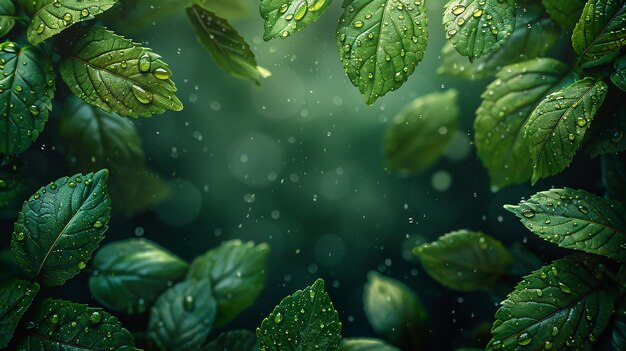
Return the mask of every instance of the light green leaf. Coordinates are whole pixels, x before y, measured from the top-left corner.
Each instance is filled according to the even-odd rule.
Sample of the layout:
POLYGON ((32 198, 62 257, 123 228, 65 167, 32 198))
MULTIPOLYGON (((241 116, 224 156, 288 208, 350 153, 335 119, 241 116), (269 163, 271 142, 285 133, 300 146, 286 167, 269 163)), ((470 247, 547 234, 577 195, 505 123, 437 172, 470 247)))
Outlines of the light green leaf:
POLYGON ((263 288, 265 283, 265 275, 267 260, 270 250, 270 246, 264 243, 255 246, 253 242, 242 243, 239 239, 226 242, 198 257, 192 262, 188 274, 189 279, 207 279, 212 282, 213 292, 218 305, 218 311, 215 324, 219 326, 224 324, 231 320, 242 311, 251 305, 263 288))
POLYGON ((38 137, 43 130, 51 108, 51 100, 54 94, 55 79, 51 64, 46 54, 38 48, 29 46, 20 48, 14 43, 10 42, 0 43, 0 60, 5 63, 2 66, 2 78, 0 78, 0 133, 0 155, 11 156, 24 152, 38 137))
POLYGON ((540 58, 504 67, 497 75, 495 80, 489 85, 481 96, 482 102, 476 113, 477 116, 474 123, 474 137, 478 155, 489 172, 492 186, 496 188, 501 188, 511 184, 524 183, 532 177, 532 162, 528 148, 523 137, 523 128, 535 108, 550 92, 562 86, 569 69, 563 62, 549 58, 540 58))
POLYGON ((483 233, 464 230, 449 233, 441 237, 436 241, 416 247, 414 253, 418 256, 429 275, 443 285, 450 288, 463 291, 472 291, 482 289, 488 289, 494 286, 502 275, 506 273, 508 267, 512 261, 509 253, 499 241, 483 233))
POLYGON ((113 316, 99 308, 92 308, 85 305, 54 299, 45 299, 38 308, 37 313, 27 325, 26 336, 20 343, 18 349, 33 351, 65 350, 80 351, 104 350, 135 351, 131 334, 121 326, 120 322, 113 316))
POLYGON ((622 154, 618 154, 616 155, 603 155, 601 160, 602 174, 602 181, 608 197, 618 200, 623 204, 626 204, 626 155, 622 154))
POLYGON ((233 76, 244 79, 248 79, 258 84, 262 76, 258 68, 255 57, 249 46, 237 31, 229 24, 227 20, 220 17, 214 13, 197 4, 187 8, 187 14, 201 44, 207 49, 214 60, 221 68, 233 76))
POLYGON ((596 118, 585 138, 586 148, 586 152, 592 157, 596 157, 603 154, 611 154, 626 151, 626 138, 623 137, 626 130, 626 106, 620 102, 621 97, 620 93, 615 94, 615 91, 610 91, 606 101, 611 103, 606 103, 606 108, 603 107, 598 113, 596 118))
POLYGON ((19 0, 22 2, 31 2, 32 4, 26 8, 32 13, 32 20, 27 30, 27 36, 29 41, 34 45, 40 44, 47 39, 52 37, 75 24, 93 19, 98 15, 109 9, 116 4, 118 0, 19 0))
POLYGON ((516 215, 528 229, 543 239, 556 244, 562 247, 605 256, 626 262, 626 209, 618 202, 591 194, 585 191, 565 188, 551 190, 537 193, 527 200, 521 202, 518 206, 506 205, 505 208, 516 215))
POLYGON ((584 78, 557 92, 548 95, 537 107, 533 112, 524 128, 524 140, 528 146, 533 164, 533 170, 532 183, 535 184, 539 179, 559 173, 568 167, 581 143, 587 130, 603 102, 607 92, 607 85, 602 81, 596 81, 592 78, 584 78))
POLYGON ((557 261, 531 274, 518 284, 496 313, 497 320, 492 329, 493 337, 486 350, 543 350, 547 349, 560 350, 572 349, 581 350, 599 337, 608 324, 613 311, 613 291, 605 286, 602 275, 606 267, 592 257, 583 255, 575 255, 557 261))
POLYGON ((111 208, 106 183, 109 174, 105 169, 96 173, 82 174, 61 178, 40 189, 24 203, 13 232, 11 246, 18 262, 29 275, 44 285, 61 285, 81 271, 86 265, 108 228, 111 208))
MULTIPOLYGON (((221 17, 229 19, 243 17, 249 14, 251 5, 251 3, 245 0, 200 0, 198 3, 204 8, 216 14, 221 17)), ((258 6, 255 3, 254 6, 258 6)))
POLYGON ((109 244, 100 249, 95 256, 93 262, 94 272, 89 281, 90 292, 99 302, 109 309, 131 313, 142 313, 174 282, 181 280, 187 271, 189 265, 184 261, 155 243, 141 239, 128 239, 109 244))
POLYGON ((341 337, 341 324, 337 313, 328 295, 324 290, 324 283, 323 279, 318 279, 314 284, 283 299, 270 315, 262 321, 261 325, 257 330, 257 336, 261 350, 270 351, 292 350, 297 351, 314 351, 319 350, 338 351, 341 337))
POLYGON ((514 29, 516 20, 515 15, 515 0, 450 0, 445 6, 443 21, 447 38, 461 55, 466 56, 471 60, 485 55, 498 49, 508 41, 514 29))
POLYGON ((212 341, 202 348, 202 351, 259 351, 256 334, 247 330, 236 330, 223 333, 218 336, 216 340, 212 341))
POLYGON ((0 0, 0 37, 6 36, 13 28, 15 24, 16 16, 16 9, 14 4, 12 0, 0 0))
POLYGON ((364 338, 345 338, 341 340, 340 349, 342 351, 401 351, 395 347, 385 343, 384 341, 378 339, 364 338))
POLYGON ((434 93, 415 99, 404 108, 390 123, 385 134, 384 143, 384 150, 385 164, 390 170, 404 175, 424 171, 433 165, 443 154, 449 145, 453 142, 457 132, 459 121, 458 93, 455 89, 440 93, 434 93))
POLYGON ((542 0, 543 4, 547 12, 556 22, 567 30, 572 31, 581 17, 586 0, 569 0, 565 1, 561 0, 542 0))
POLYGON ((182 282, 167 290, 160 296, 151 310, 147 338, 151 350, 168 351, 184 351, 199 350, 206 340, 211 330, 216 316, 217 306, 211 290, 211 284, 209 280, 190 280, 182 282))
POLYGON ((184 107, 175 95, 176 87, 170 79, 171 73, 166 63, 161 60, 158 54, 104 28, 92 28, 76 41, 68 53, 63 55, 60 68, 62 77, 72 93, 89 103, 99 107, 108 112, 113 112, 123 116, 138 117, 147 117, 170 110, 179 111, 184 107))
POLYGON ((428 39, 426 9, 424 1, 404 0, 352 0, 344 2, 344 12, 339 21, 337 32, 337 44, 342 63, 347 74, 353 85, 358 88, 368 105, 373 104, 376 100, 389 92, 400 88, 403 84, 413 73, 417 65, 424 57, 428 39))
POLYGON ((617 87, 626 92, 626 55, 617 60, 614 65, 615 71, 611 76, 611 80, 617 87))
POLYGON ((602 62, 606 56, 614 54, 618 51, 626 44, 626 29, 623 24, 626 20, 626 4, 624 1, 610 0, 589 0, 586 4, 582 14, 574 30, 572 37, 573 48, 583 61, 589 62, 598 61, 602 62))
POLYGON ((261 15, 265 21, 265 27, 264 40, 267 41, 277 37, 286 38, 299 31, 306 26, 314 22, 321 16, 333 0, 261 0, 260 5, 260 11, 261 15))
POLYGON ((39 284, 21 280, 13 280, 0 286, 0 349, 7 347, 21 318, 30 306, 35 296, 39 290, 39 284))

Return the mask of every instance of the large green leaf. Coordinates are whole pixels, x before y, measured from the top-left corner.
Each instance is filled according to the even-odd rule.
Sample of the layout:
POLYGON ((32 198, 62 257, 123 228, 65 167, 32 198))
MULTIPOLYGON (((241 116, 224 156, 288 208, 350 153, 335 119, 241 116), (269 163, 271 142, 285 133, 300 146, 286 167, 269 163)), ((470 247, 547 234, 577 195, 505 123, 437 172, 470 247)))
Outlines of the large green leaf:
POLYGON ((514 29, 516 20, 515 13, 515 0, 450 0, 445 6, 443 21, 447 38, 461 55, 466 56, 471 60, 485 55, 498 49, 508 41, 514 29))
POLYGON ((40 189, 24 203, 13 232, 11 246, 18 262, 27 273, 44 285, 60 285, 77 274, 84 268, 102 239, 108 227, 111 209, 106 182, 109 174, 105 169, 96 173, 82 174, 61 178, 40 189))
POLYGON ((338 351, 341 337, 341 324, 337 313, 328 295, 324 290, 324 280, 318 279, 314 284, 302 290, 298 290, 294 294, 284 298, 268 317, 263 320, 257 331, 260 349, 266 351, 279 351, 283 350, 304 351, 315 351, 319 350, 338 351))
POLYGON ((586 4, 582 14, 574 30, 572 37, 573 48, 583 61, 589 62, 596 61, 602 61, 605 56, 614 54, 622 48, 626 43, 626 28, 623 23, 626 21, 626 2, 619 0, 589 0, 586 4))
POLYGON ((544 0, 542 1, 547 13, 559 24, 566 29, 570 31, 574 29, 581 16, 586 0, 569 0, 565 1, 561 0, 544 0))
POLYGON ((75 24, 96 18, 94 16, 101 14, 116 4, 118 0, 20 0, 22 3, 27 2, 32 2, 27 8, 32 13, 32 20, 27 30, 28 39, 32 44, 36 45, 70 27, 75 24))
POLYGON ((24 339, 19 344, 18 350, 41 351, 64 350, 79 351, 108 350, 130 351, 135 350, 132 335, 122 327, 120 322, 113 316, 99 308, 91 308, 86 305, 52 299, 46 299, 38 307, 37 313, 30 322, 26 324, 27 328, 24 339))
POLYGON ((0 287, 0 349, 7 347, 21 318, 30 306, 35 296, 39 290, 39 285, 35 283, 31 283, 23 280, 14 280, 5 284, 0 287))
POLYGON ((442 155, 455 138, 459 123, 458 91, 454 90, 449 90, 442 93, 434 93, 415 99, 404 108, 390 123, 385 134, 384 145, 384 153, 386 166, 393 171, 402 174, 409 174, 426 170, 434 164, 442 155))
POLYGON ((176 87, 170 78, 171 73, 166 63, 161 60, 158 54, 104 28, 95 27, 89 30, 76 41, 68 52, 64 54, 60 65, 61 75, 71 92, 87 102, 103 109, 108 112, 113 112, 123 116, 146 117, 169 110, 180 111, 183 107, 176 95, 176 87))
POLYGON ((622 93, 613 88, 609 93, 606 99, 608 106, 604 107, 599 111, 595 120, 585 138, 586 148, 586 152, 592 157, 596 157, 603 154, 611 154, 626 151, 626 138, 623 137, 626 130, 626 106, 621 103, 622 93))
POLYGON ((399 351, 399 349, 386 343, 382 340, 366 338, 345 338, 341 340, 340 349, 342 351, 399 351))
POLYGON ((613 312, 613 292, 603 284, 602 274, 606 267, 590 256, 578 255, 556 261, 524 278, 506 300, 502 302, 502 306, 496 313, 496 320, 492 330, 493 337, 486 350, 581 350, 596 339, 606 327, 613 312))
POLYGON ((536 183, 539 179, 559 173, 569 166, 589 127, 598 109, 603 102, 607 92, 607 85, 602 81, 597 81, 592 78, 584 78, 557 92, 548 95, 537 107, 533 112, 524 128, 524 138, 530 152, 533 164, 532 184, 536 183))
POLYGON ((516 206, 508 205, 504 207, 516 215, 529 230, 546 240, 557 244, 562 247, 601 255, 626 262, 626 209, 618 202, 591 194, 585 191, 565 188, 563 189, 554 189, 538 193, 516 206))
POLYGON ((456 290, 467 291, 492 288, 501 276, 506 273, 508 267, 512 260, 510 254, 500 242, 484 233, 461 230, 444 235, 436 241, 416 247, 414 253, 418 256, 427 272, 442 285, 456 290))
POLYGON ((623 204, 626 204, 626 154, 618 154, 616 155, 603 155, 601 160, 602 174, 602 181, 608 197, 613 198, 619 201, 623 204))
POLYGON ((236 331, 231 331, 220 334, 217 338, 202 348, 202 351, 259 351, 256 334, 247 330, 234 330, 236 331))
POLYGON ((532 163, 528 149, 523 136, 523 128, 535 108, 550 92, 561 86, 568 72, 568 66, 557 60, 549 58, 540 58, 504 67, 498 74, 495 81, 490 84, 482 95, 482 103, 476 112, 477 116, 474 123, 475 141, 478 155, 489 172, 492 186, 499 188, 512 184, 525 182, 532 177, 532 163))
POLYGON ((16 9, 14 4, 12 0, 0 0, 0 37, 6 36, 13 28, 15 24, 16 16, 16 9))
POLYGON ((38 48, 29 46, 20 48, 14 43, 10 42, 0 43, 0 58, 2 73, 0 81, 0 155, 17 155, 29 148, 43 130, 51 108, 51 100, 54 94, 55 81, 51 63, 47 55, 38 48))
POLYGON ((174 282, 181 280, 187 271, 189 265, 184 261, 155 243, 142 239, 129 239, 109 244, 100 249, 95 256, 93 263, 94 271, 89 280, 90 293, 101 303, 109 309, 131 313, 142 313, 174 282))
POLYGON ((404 0, 352 0, 344 2, 344 12, 339 21, 337 32, 337 44, 343 66, 353 85, 359 89, 367 104, 371 105, 380 97, 391 91, 398 89, 413 73, 417 65, 424 57, 428 39, 426 10, 424 1, 404 0))
POLYGON ((327 7, 331 4, 332 0, 261 0, 260 5, 260 11, 261 15, 265 21, 265 27, 264 40, 268 41, 277 37, 286 38, 302 29, 309 24, 314 22, 323 14, 327 7))
POLYGON ((617 60, 614 65, 615 71, 611 76, 611 80, 617 87, 626 92, 626 55, 617 60))

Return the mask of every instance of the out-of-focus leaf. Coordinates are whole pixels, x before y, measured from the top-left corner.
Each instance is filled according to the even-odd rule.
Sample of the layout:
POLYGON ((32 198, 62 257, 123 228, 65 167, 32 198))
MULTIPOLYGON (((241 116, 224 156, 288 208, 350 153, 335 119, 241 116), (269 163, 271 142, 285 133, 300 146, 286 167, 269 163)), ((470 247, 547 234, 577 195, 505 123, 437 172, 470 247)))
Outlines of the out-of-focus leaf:
MULTIPOLYGON (((131 32, 137 32, 142 30, 149 26, 153 25, 156 21, 173 15, 182 11, 194 1, 192 0, 121 0, 116 7, 106 12, 103 16, 107 23, 113 23, 117 26, 131 32), (131 26, 127 25, 132 22, 131 26)), ((234 1, 236 0, 205 0, 211 2, 234 1)))
POLYGON ((575 27, 581 17, 586 0, 569 0, 565 1, 561 0, 542 0, 543 4, 547 12, 556 22, 567 30, 572 31, 575 27))
POLYGON ((261 15, 265 21, 265 27, 264 40, 268 41, 274 38, 286 38, 301 30, 301 29, 314 22, 322 15, 333 0, 261 0, 260 5, 260 11, 261 15))
POLYGON ((14 280, 0 286, 0 348, 5 348, 9 343, 20 320, 31 304, 35 296, 39 290, 39 284, 21 280, 14 280))
POLYGON ((340 346, 340 351, 401 351, 395 347, 385 343, 384 341, 378 339, 364 338, 342 338, 340 346))
POLYGON ((620 50, 626 43, 626 29, 623 24, 626 20, 626 2, 619 0, 589 0, 585 5, 581 16, 574 30, 572 37, 573 48, 580 57, 583 62, 604 62, 606 57, 610 57, 620 50))
POLYGON ((621 202, 622 204, 626 204, 626 155, 622 154, 618 154, 616 155, 603 155, 601 160, 602 170, 602 179, 604 187, 606 190, 606 195, 621 202))
POLYGON ((606 99, 607 103, 598 113, 585 138, 586 148, 586 152, 592 157, 596 157, 603 154, 611 154, 626 151, 626 138, 623 137, 626 130, 626 106, 620 102, 622 93, 615 89, 611 89, 606 99))
POLYGON ((204 8, 216 14, 221 17, 229 19, 237 18, 247 16, 251 11, 252 3, 246 0, 202 0, 198 2, 204 8))
POLYGON ((542 267, 544 264, 544 262, 532 252, 519 243, 515 243, 509 248, 509 252, 512 258, 511 264, 509 265, 508 272, 515 276, 523 276, 542 267))
POLYGON ((220 334, 217 338, 202 348, 202 351, 259 351, 256 334, 246 330, 234 330, 236 331, 231 331, 220 334))
POLYGON ((611 77, 612 82, 621 90, 626 92, 626 56, 624 56, 615 62, 614 66, 615 70, 611 77))
POLYGON ((15 24, 16 16, 16 9, 14 4, 12 0, 0 0, 0 38, 6 36, 13 28, 15 24))
POLYGON ((25 183, 26 181, 26 172, 23 165, 16 163, 10 163, 6 165, 0 165, 0 208, 2 209, 16 205, 21 204, 23 200, 28 196, 25 193, 27 187, 25 183))

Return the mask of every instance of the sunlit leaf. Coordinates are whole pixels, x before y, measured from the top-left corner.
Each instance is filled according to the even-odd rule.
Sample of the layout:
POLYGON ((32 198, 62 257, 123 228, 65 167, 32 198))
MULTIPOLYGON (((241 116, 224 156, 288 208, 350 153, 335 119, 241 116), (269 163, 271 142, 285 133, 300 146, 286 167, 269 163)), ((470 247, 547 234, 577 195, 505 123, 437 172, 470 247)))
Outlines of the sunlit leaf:
POLYGON ((0 348, 5 348, 9 343, 20 320, 31 304, 35 296, 39 290, 39 284, 21 280, 14 280, 0 286, 0 348))
POLYGON ((586 2, 586 0, 569 0, 565 1, 561 0, 544 0, 542 1, 547 13, 559 24, 566 29, 570 31, 574 29, 580 18, 586 2))
POLYGON ((259 351, 256 334, 246 330, 234 330, 236 331, 231 331, 220 334, 217 338, 202 348, 202 351, 259 351))
POLYGON ((602 181, 608 197, 618 200, 623 204, 626 204, 626 155, 622 154, 618 154, 616 155, 603 155, 601 160, 602 174, 602 181))
POLYGON ((378 339, 364 338, 345 338, 341 340, 340 351, 399 351, 399 349, 395 347, 385 343, 384 341, 378 339))
POLYGON ((574 30, 572 37, 573 48, 583 61, 589 62, 598 61, 602 62, 603 58, 616 53, 626 44, 626 27, 623 25, 626 20, 626 2, 618 0, 589 0, 586 4, 582 14, 574 30))
POLYGON ((260 5, 260 11, 261 15, 265 21, 265 29, 264 40, 268 41, 274 38, 286 38, 302 29, 309 24, 314 22, 323 14, 327 7, 331 4, 332 0, 261 0, 260 5))
POLYGON ((15 24, 16 16, 16 9, 14 4, 12 0, 0 0, 0 37, 6 36, 13 28, 15 24))

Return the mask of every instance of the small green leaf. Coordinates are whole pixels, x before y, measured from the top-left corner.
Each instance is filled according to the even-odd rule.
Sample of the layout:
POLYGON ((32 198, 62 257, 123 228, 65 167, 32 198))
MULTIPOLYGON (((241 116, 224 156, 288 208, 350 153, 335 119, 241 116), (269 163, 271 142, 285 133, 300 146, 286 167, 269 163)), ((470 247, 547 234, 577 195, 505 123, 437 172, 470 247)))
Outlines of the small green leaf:
POLYGON ((384 341, 378 339, 364 338, 345 338, 341 340, 340 351, 401 351, 395 347, 385 343, 384 341))
POLYGON ((100 249, 95 256, 93 262, 94 272, 89 281, 90 292, 97 300, 109 309, 131 313, 142 313, 174 282, 181 280, 189 268, 187 263, 155 243, 141 239, 128 239, 109 244, 100 249))
POLYGON ((428 39, 426 9, 424 1, 405 0, 352 0, 344 2, 344 10, 337 29, 337 45, 344 68, 353 85, 358 88, 368 105, 372 104, 380 97, 401 87, 413 73, 418 64, 424 57, 428 39))
POLYGON ((595 157, 605 154, 614 154, 619 152, 626 151, 626 138, 623 137, 626 130, 626 106, 620 102, 622 93, 615 90, 611 90, 605 101, 610 102, 606 108, 603 107, 598 113, 585 139, 586 147, 586 151, 591 157, 595 157))
POLYGON ((504 207, 516 215, 528 229, 543 239, 563 247, 600 255, 626 262, 626 209, 618 202, 591 194, 585 191, 565 188, 563 189, 554 189, 538 193, 516 206, 508 205, 504 207))
POLYGON ((151 310, 147 338, 151 350, 168 351, 184 351, 199 350, 206 340, 211 330, 216 316, 217 306, 216 302, 211 291, 211 284, 209 280, 190 280, 182 282, 167 290, 160 296, 151 310))
POLYGON ((247 330, 236 330, 223 333, 218 336, 216 340, 212 341, 202 348, 202 351, 259 351, 256 334, 247 330))
POLYGON ((23 280, 14 280, 5 284, 0 287, 0 349, 7 347, 21 318, 30 306, 35 296, 39 290, 39 285, 35 283, 31 283, 23 280))
POLYGON ((194 29, 200 43, 207 49, 214 60, 221 68, 233 76, 244 79, 248 79, 258 84, 262 76, 260 72, 254 55, 249 46, 237 31, 229 24, 227 20, 220 17, 197 3, 187 8, 187 14, 194 29))
POLYGON ((454 90, 449 90, 442 93, 434 93, 415 99, 402 110, 390 123, 385 134, 384 145, 384 153, 386 166, 393 171, 404 175, 423 171, 429 168, 441 157, 456 135, 459 123, 458 91, 454 90))
POLYGON ((543 4, 547 12, 556 22, 567 30, 572 31, 581 17, 586 0, 569 0, 565 1, 561 0, 542 0, 543 4))
POLYGON ((61 178, 40 189, 24 203, 13 232, 11 246, 18 262, 29 275, 45 285, 61 285, 84 269, 92 254, 98 246, 108 228, 111 209, 106 182, 109 174, 105 169, 96 173, 82 174, 61 178))
POLYGON ((109 350, 130 351, 135 350, 132 336, 121 324, 116 318, 99 308, 91 308, 86 305, 53 299, 45 299, 38 308, 37 313, 27 325, 24 339, 19 344, 18 350, 40 351, 59 350, 85 351, 92 350, 109 350))
POLYGON ((170 78, 171 72, 166 64, 152 51, 137 44, 104 28, 92 28, 73 44, 69 52, 63 56, 60 66, 61 76, 73 94, 91 104, 99 107, 108 112, 113 112, 122 116, 139 117, 147 117, 170 110, 179 111, 184 107, 175 95, 176 87, 170 78))
POLYGON ((617 60, 614 65, 615 71, 611 76, 611 80, 617 87, 626 92, 626 55, 617 60))
POLYGON ((436 241, 416 247, 414 253, 418 256, 427 272, 442 285, 454 289, 464 291, 472 291, 482 289, 488 289, 494 286, 499 278, 506 272, 511 260, 510 254, 500 242, 484 233, 461 230, 444 235, 436 241))
POLYGON ((547 349, 560 350, 582 350, 587 345, 596 340, 608 324, 613 312, 614 293, 604 285, 602 274, 606 268, 593 257, 582 255, 575 255, 554 262, 527 276, 516 287, 506 300, 501 303, 502 307, 496 313, 496 320, 492 330, 493 337, 486 350, 543 350, 547 349))
POLYGON ((476 112, 477 116, 474 123, 475 141, 478 155, 489 172, 492 186, 496 188, 501 188, 511 184, 516 184, 528 181, 532 175, 532 163, 528 149, 523 136, 523 128, 535 108, 548 94, 561 86, 568 72, 568 67, 563 63, 557 60, 549 58, 539 58, 504 67, 497 75, 495 80, 486 89, 482 96, 482 103, 476 112))
POLYGON ((589 62, 602 62, 604 58, 617 52, 626 44, 626 30, 623 25, 626 20, 626 4, 624 1, 608 0, 589 0, 585 5, 583 12, 573 32, 572 39, 573 47, 576 53, 580 56, 582 61, 589 62))
POLYGON ((514 29, 516 20, 515 13, 515 0, 450 0, 445 6, 443 21, 447 38, 461 55, 466 56, 471 60, 485 55, 498 49, 508 41, 514 29))
POLYGON ((0 43, 0 62, 5 62, 1 65, 2 71, 2 77, 0 81, 0 148, 0 155, 12 156, 24 152, 38 137, 43 130, 52 106, 51 101, 54 94, 55 78, 49 58, 43 51, 38 48, 30 46, 19 48, 14 42, 0 43))
POLYGON ((613 198, 619 201, 623 204, 626 204, 626 155, 622 154, 615 155, 603 155, 601 160, 602 174, 602 180, 604 187, 606 190, 606 196, 613 198))
POLYGON ((533 112, 524 128, 524 138, 530 152, 533 164, 533 170, 532 183, 535 184, 539 179, 559 173, 569 166, 586 133, 597 111, 603 102, 607 92, 607 85, 602 81, 597 81, 592 78, 584 78, 557 92, 548 95, 537 107, 533 112))
POLYGON ((213 292, 218 304, 218 313, 215 323, 218 327, 231 320, 242 311, 251 305, 263 288, 265 283, 265 275, 267 259, 270 251, 270 246, 264 243, 255 246, 253 242, 242 243, 239 239, 226 242, 198 257, 192 262, 188 274, 188 279, 207 279, 212 282, 213 292))
POLYGON ((12 0, 0 0, 0 38, 6 36, 13 28, 15 24, 16 16, 16 9, 14 4, 12 0))
POLYGON ((22 2, 32 2, 27 8, 32 13, 32 20, 27 30, 28 40, 34 45, 39 44, 47 39, 52 37, 75 24, 93 19, 98 15, 109 9, 116 4, 118 0, 19 0, 22 2))
POLYGON ((270 351, 292 350, 297 351, 314 351, 319 350, 338 351, 341 337, 341 324, 337 313, 328 295, 324 290, 324 280, 318 279, 314 284, 283 299, 270 315, 262 321, 261 325, 257 330, 257 336, 261 350, 270 351))
POLYGON ((267 41, 277 37, 286 38, 299 31, 306 26, 314 22, 321 16, 333 0, 261 0, 260 7, 260 11, 261 15, 265 21, 265 27, 264 40, 267 41))

